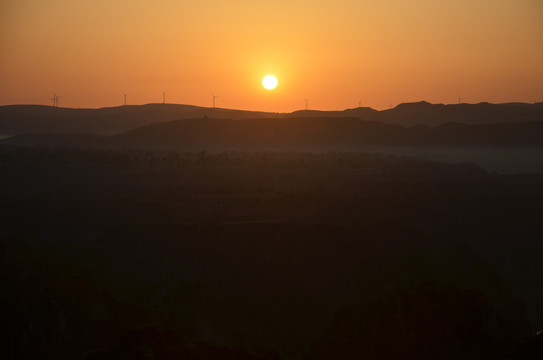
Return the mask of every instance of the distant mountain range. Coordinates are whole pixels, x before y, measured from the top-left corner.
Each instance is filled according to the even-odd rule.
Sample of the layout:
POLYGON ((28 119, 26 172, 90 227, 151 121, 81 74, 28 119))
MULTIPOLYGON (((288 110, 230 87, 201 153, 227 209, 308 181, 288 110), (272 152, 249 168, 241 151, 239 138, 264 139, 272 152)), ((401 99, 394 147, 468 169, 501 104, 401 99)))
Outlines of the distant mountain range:
POLYGON ((0 143, 27 146, 43 145, 69 147, 118 147, 158 149, 195 150, 301 150, 305 151, 336 150, 358 150, 370 146, 417 147, 465 146, 510 147, 543 147, 543 121, 468 125, 469 124, 449 123, 435 126, 419 125, 410 127, 349 117, 336 118, 326 117, 300 118, 268 118, 236 120, 205 118, 178 120, 147 125, 116 135, 109 136, 79 133, 45 133, 23 134, 4 139, 0 143))
POLYGON ((94 109, 59 108, 39 105, 16 105, 0 106, 0 137, 28 133, 92 133, 106 135, 119 134, 142 126, 175 120, 209 118, 238 120, 271 118, 276 119, 309 118, 356 118, 372 122, 380 122, 405 126, 422 125, 436 126, 451 122, 470 125, 496 123, 515 123, 543 121, 543 103, 530 104, 524 103, 515 103, 493 104, 488 103, 443 105, 424 102, 400 104, 394 108, 380 111, 366 107, 362 107, 340 111, 327 111, 305 110, 288 113, 276 113, 201 107, 189 105, 167 104, 158 104, 136 105, 94 109))

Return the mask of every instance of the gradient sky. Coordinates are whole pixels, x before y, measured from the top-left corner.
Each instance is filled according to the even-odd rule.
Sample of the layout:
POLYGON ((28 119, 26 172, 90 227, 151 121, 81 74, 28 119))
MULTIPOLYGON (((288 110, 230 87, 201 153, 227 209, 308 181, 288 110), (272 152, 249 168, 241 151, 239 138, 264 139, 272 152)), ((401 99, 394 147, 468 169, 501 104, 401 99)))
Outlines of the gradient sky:
POLYGON ((61 95, 60 105, 70 107, 98 107, 122 105, 124 92, 130 105, 162 101, 162 91, 166 92, 166 102, 211 106, 211 92, 219 96, 217 106, 222 107, 283 112, 304 108, 304 99, 310 99, 310 108, 328 110, 357 107, 358 103, 380 109, 403 102, 426 100, 435 103, 455 103, 461 95, 467 102, 543 101, 543 0, 312 0, 246 0, 206 0, 192 1, 170 0, 0 0, 0 104, 52 104, 53 92, 61 95), (260 79, 267 74, 275 74, 280 85, 273 91, 263 90, 260 79))

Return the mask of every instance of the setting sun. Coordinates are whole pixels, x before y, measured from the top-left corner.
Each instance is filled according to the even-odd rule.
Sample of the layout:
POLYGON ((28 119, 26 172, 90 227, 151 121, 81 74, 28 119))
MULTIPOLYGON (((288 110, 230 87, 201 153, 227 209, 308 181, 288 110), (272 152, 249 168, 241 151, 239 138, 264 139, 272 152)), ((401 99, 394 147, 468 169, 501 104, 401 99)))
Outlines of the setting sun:
POLYGON ((264 87, 265 88, 269 90, 275 89, 278 83, 278 81, 276 77, 272 75, 268 75, 263 78, 262 83, 264 87))
POLYGON ((169 0, 144 1, 2 0, 0 6, 0 105, 21 104, 53 105, 56 92, 61 107, 113 107, 127 103, 132 105, 162 102, 212 106, 211 91, 215 92, 221 108, 279 112, 291 112, 305 107, 304 98, 311 99, 311 108, 322 110, 346 109, 363 106, 381 110, 406 102, 427 101, 431 103, 485 102, 543 102, 543 0, 496 1, 492 0, 431 1, 425 0, 356 1, 346 0, 313 2, 308 0, 263 2, 240 0, 173 1, 169 0), (282 82, 271 88, 262 80, 266 75, 282 82))

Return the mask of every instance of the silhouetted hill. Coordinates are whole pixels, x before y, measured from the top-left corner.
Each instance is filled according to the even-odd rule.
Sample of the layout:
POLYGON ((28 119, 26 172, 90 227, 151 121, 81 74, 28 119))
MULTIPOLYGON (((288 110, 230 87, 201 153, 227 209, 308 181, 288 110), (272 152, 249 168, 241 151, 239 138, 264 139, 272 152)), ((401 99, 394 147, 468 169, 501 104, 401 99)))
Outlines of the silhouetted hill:
POLYGON ((108 136, 77 133, 34 133, 17 135, 0 141, 5 144, 27 146, 92 147, 98 146, 200 150, 288 150, 293 149, 309 151, 316 150, 355 150, 371 146, 410 147, 469 146, 517 147, 543 147, 543 121, 533 122, 487 124, 471 125, 456 123, 448 123, 432 127, 421 125, 406 128, 399 125, 362 120, 358 118, 267 118, 240 120, 205 118, 176 120, 143 126, 118 135, 108 136))
POLYGON ((331 117, 352 116, 371 121, 381 121, 387 123, 409 126, 420 124, 433 126, 451 122, 455 122, 467 124, 477 124, 511 122, 543 121, 543 103, 530 104, 524 103, 511 103, 493 104, 485 102, 476 104, 432 104, 425 101, 411 103, 403 103, 393 108, 380 111, 365 107, 361 107, 337 112, 298 111, 290 115, 295 116, 326 116, 331 117))
POLYGON ((303 118, 312 117, 356 117, 367 120, 378 120, 380 111, 367 107, 360 107, 353 109, 348 109, 341 111, 330 111, 308 110, 303 110, 295 111, 289 114, 288 113, 288 117, 305 117, 303 118))
POLYGON ((365 122, 357 118, 310 118, 272 119, 228 120, 203 118, 199 119, 181 120, 165 123, 151 125, 111 137, 115 143, 128 146, 143 147, 217 149, 293 149, 342 148, 370 143, 376 143, 380 140, 387 141, 386 137, 397 138, 403 130, 400 126, 378 123, 365 122))
POLYGON ((543 146, 543 122, 510 123, 471 125, 450 123, 434 127, 420 126, 405 128, 399 125, 365 121, 355 118, 299 118, 277 119, 226 120, 205 118, 201 119, 180 120, 164 123, 150 125, 111 137, 112 143, 125 146, 160 148, 199 149, 272 149, 333 150, 358 149, 367 146, 448 146, 464 145, 485 146, 543 146))
POLYGON ((0 143, 4 143, 12 145, 25 146, 37 146, 68 147, 95 147, 105 145, 109 145, 109 137, 106 135, 100 135, 88 133, 29 133, 27 134, 16 135, 1 141, 0 139, 0 143))
POLYGON ((234 118, 238 119, 271 116, 271 114, 266 113, 215 108, 208 108, 189 105, 167 104, 149 104, 145 105, 133 105, 95 109, 58 108, 49 106, 33 105, 12 105, 0 107, 0 135, 12 135, 24 133, 49 132, 88 132, 102 134, 112 134, 127 131, 131 129, 149 124, 186 118, 198 118, 204 116, 212 116, 216 118, 234 118))
POLYGON ((90 132, 102 134, 113 134, 127 131, 144 125, 181 119, 193 119, 205 116, 218 119, 293 118, 326 117, 330 118, 347 117, 355 117, 370 121, 376 121, 407 126, 418 124, 436 125, 452 122, 472 124, 539 121, 543 120, 543 103, 530 104, 518 103, 492 104, 488 103, 470 104, 432 104, 425 102, 401 104, 391 109, 379 111, 366 107, 336 111, 301 110, 290 113, 275 113, 201 107, 189 105, 163 104, 134 105, 95 109, 58 108, 38 105, 12 105, 0 107, 0 136, 40 132, 90 132))
POLYGON ((440 104, 433 104, 423 101, 424 102, 408 103, 401 104, 392 109, 381 111, 375 120, 406 125, 424 124, 431 125, 443 124, 449 122, 455 122, 469 124, 477 124, 511 122, 516 122, 539 121, 543 120, 543 103, 532 104, 520 103, 514 103, 492 104, 486 102, 475 104, 452 104, 448 105, 440 104))

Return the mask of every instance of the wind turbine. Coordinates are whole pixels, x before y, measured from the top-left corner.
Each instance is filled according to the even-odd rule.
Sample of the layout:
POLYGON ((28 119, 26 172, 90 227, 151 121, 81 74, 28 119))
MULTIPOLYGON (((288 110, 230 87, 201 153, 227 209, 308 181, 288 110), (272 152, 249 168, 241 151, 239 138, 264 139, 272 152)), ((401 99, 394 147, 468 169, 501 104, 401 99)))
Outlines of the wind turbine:
POLYGON ((56 94, 55 92, 53 98, 49 99, 53 101, 53 107, 59 107, 59 99, 63 98, 61 97, 56 95, 56 94))
POLYGON ((215 99, 219 97, 219 96, 214 95, 214 93, 212 93, 213 102, 212 100, 212 102, 213 106, 211 107, 215 108, 215 99))
POLYGON ((310 99, 304 99, 305 103, 305 110, 308 110, 309 107, 308 107, 310 99))

